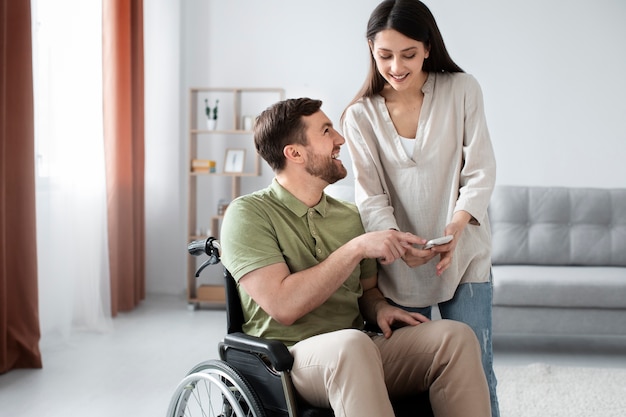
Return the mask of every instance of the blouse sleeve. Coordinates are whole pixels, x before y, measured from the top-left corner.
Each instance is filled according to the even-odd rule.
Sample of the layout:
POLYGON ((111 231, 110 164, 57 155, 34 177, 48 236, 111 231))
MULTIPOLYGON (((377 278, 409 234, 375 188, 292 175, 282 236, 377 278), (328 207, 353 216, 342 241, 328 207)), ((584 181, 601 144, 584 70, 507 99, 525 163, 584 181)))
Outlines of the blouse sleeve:
POLYGON ((496 169, 495 157, 487 126, 484 110, 483 97, 480 86, 474 77, 468 76, 467 81, 465 99, 465 116, 463 134, 463 164, 461 168, 459 196, 454 211, 465 210, 473 216, 471 223, 478 224, 485 218, 493 189, 495 185, 496 169))
POLYGON ((342 124, 343 131, 351 158, 355 177, 355 201, 360 213, 364 227, 366 232, 391 229, 398 229, 398 227, 389 198, 389 190, 386 184, 378 155, 378 149, 376 144, 374 123, 367 114, 361 113, 357 110, 358 103, 347 109, 342 124))

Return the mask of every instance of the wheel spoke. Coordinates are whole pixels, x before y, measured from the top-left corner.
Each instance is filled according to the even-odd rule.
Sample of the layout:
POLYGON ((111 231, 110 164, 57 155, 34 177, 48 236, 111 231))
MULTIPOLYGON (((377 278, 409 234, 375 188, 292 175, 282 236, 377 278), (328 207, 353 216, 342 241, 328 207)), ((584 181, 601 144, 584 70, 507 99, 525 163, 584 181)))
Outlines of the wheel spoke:
POLYGON ((179 385, 170 403, 167 417, 265 417, 265 414, 256 395, 251 389, 249 385, 238 372, 227 363, 222 361, 213 360, 197 365, 179 385))

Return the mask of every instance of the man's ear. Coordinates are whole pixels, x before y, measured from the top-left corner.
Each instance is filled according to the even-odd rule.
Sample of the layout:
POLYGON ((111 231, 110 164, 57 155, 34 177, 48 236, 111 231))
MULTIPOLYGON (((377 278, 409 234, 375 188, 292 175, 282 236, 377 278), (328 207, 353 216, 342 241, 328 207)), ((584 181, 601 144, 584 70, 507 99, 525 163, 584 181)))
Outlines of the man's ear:
POLYGON ((290 145, 285 146, 283 150, 283 153, 286 159, 289 160, 293 161, 297 163, 302 163, 303 159, 302 153, 299 146, 294 144, 290 144, 290 145))

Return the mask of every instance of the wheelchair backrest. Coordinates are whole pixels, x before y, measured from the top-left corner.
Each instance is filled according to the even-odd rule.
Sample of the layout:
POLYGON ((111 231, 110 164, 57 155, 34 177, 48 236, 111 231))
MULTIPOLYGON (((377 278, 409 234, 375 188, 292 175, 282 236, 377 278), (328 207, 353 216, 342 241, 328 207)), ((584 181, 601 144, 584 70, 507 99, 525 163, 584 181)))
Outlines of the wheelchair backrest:
POLYGON ((240 299, 237 288, 237 283, 228 270, 224 268, 225 289, 226 297, 227 327, 227 333, 229 334, 237 332, 242 332, 242 326, 244 322, 243 312, 240 299))

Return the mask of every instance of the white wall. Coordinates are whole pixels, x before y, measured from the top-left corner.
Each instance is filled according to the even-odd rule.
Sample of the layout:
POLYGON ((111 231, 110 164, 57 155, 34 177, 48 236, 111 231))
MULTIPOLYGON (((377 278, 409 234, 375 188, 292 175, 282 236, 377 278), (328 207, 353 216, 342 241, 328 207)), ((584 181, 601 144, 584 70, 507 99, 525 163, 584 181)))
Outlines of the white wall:
MULTIPOLYGON (((504 2, 493 0, 429 0, 428 4, 439 24, 451 56, 464 70, 475 75, 483 87, 488 121, 498 161, 498 184, 556 185, 602 187, 626 187, 626 76, 626 55, 623 43, 626 38, 626 4, 620 0, 574 1, 567 0, 504 2)), ((182 292, 184 288, 186 204, 187 88, 205 86, 284 87, 288 97, 307 96, 324 100, 324 110, 337 125, 341 111, 362 84, 367 70, 367 50, 364 36, 367 18, 379 0, 319 0, 314 2, 289 0, 153 0, 144 3, 146 35, 146 193, 148 241, 148 292, 182 292)), ((245 193, 267 185, 273 174, 265 167, 261 178, 244 180, 242 188, 245 193)), ((346 150, 341 157, 350 166, 346 150)), ((209 202, 208 210, 213 210, 217 202, 209 202)))

